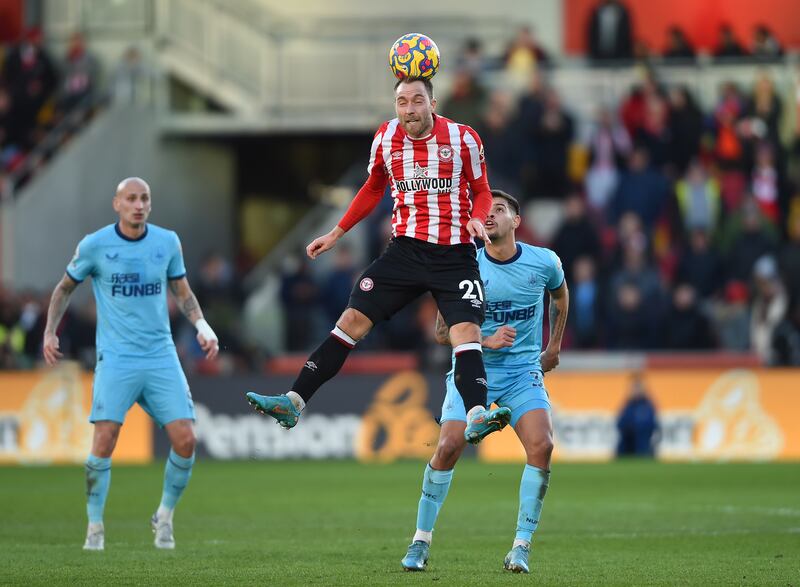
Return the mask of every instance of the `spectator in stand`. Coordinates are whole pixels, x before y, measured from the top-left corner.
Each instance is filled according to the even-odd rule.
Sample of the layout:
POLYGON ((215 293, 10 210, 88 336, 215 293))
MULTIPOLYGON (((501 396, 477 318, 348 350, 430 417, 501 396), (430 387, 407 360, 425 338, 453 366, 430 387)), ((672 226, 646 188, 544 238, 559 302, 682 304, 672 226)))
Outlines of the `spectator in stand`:
POLYGON ((744 112, 744 101, 737 86, 732 82, 727 82, 722 85, 720 93, 720 99, 714 111, 715 133, 715 158, 723 170, 739 170, 743 168, 744 162, 744 146, 737 130, 738 122, 744 112))
POLYGON ((781 58, 783 54, 783 50, 778 40, 771 31, 765 24, 761 24, 754 27, 753 48, 752 54, 757 59, 761 61, 774 61, 781 58))
POLYGON ((800 366, 800 304, 795 304, 790 310, 785 318, 778 324, 773 334, 773 364, 779 366, 800 366))
POLYGON ((525 158, 525 145, 518 124, 514 123, 513 112, 514 107, 511 93, 501 90, 494 90, 489 99, 489 105, 484 111, 482 119, 476 128, 481 136, 485 150, 487 170, 491 177, 493 186, 509 193, 520 193, 521 174, 525 158))
POLYGON ((779 239, 776 228, 761 212, 757 203, 750 198, 744 202, 740 211, 727 219, 721 238, 722 245, 721 250, 727 255, 727 278, 746 282, 750 280, 755 262, 760 258, 765 255, 774 253, 779 239))
POLYGON ((680 283, 675 288, 672 295, 672 304, 667 316, 665 334, 663 342, 665 348, 675 350, 705 350, 712 349, 715 345, 711 334, 710 323, 701 309, 696 290, 690 284, 680 283))
POLYGON ((724 268, 721 256, 710 246, 710 240, 708 232, 702 228, 696 228, 691 231, 688 248, 680 258, 676 273, 676 280, 680 283, 688 284, 703 298, 710 298, 720 292, 723 286, 724 268))
POLYGON ((48 100, 52 97, 57 84, 57 74, 51 58, 42 45, 41 32, 37 29, 31 29, 26 34, 21 43, 8 51, 2 71, 2 80, 11 92, 14 118, 16 117, 23 134, 20 138, 20 146, 27 151, 34 143, 33 131, 36 127, 37 115, 48 100))
POLYGON ((592 13, 589 21, 588 38, 589 55, 595 62, 602 62, 628 60, 633 57, 633 36, 630 17, 627 8, 618 0, 602 0, 592 13))
POLYGON ((25 347, 25 331, 19 323, 21 312, 18 301, 11 292, 0 290, 0 369, 20 369, 25 347))
POLYGON ((631 456, 644 457, 653 457, 655 450, 654 446, 658 425, 655 405, 649 397, 642 378, 642 374, 637 372, 633 376, 628 399, 623 407, 617 420, 617 428, 619 436, 617 451, 617 457, 631 456))
MULTIPOLYGON (((213 321, 217 333, 225 342, 219 353, 224 366, 230 361, 238 361, 245 365, 248 360, 247 351, 240 336, 242 329, 240 309, 244 301, 244 294, 241 288, 241 280, 231 262, 219 252, 213 252, 206 255, 202 262, 194 289, 198 302, 202 306, 205 317, 213 321)), ((199 370, 208 371, 210 367, 204 360, 205 354, 197 342, 192 329, 188 329, 187 346, 195 359, 199 370)), ((178 325, 183 325, 183 321, 178 320, 178 325)))
POLYGON ((640 131, 645 126, 647 115, 648 103, 655 101, 664 101, 663 92, 654 73, 651 69, 645 69, 642 84, 632 86, 629 94, 620 107, 620 117, 626 129, 631 137, 636 137, 640 131))
POLYGON ((703 115, 689 91, 684 85, 671 88, 668 95, 669 107, 668 133, 669 139, 668 154, 667 158, 675 173, 679 175, 685 172, 691 160, 699 155, 701 138, 703 131, 703 115))
POLYGON ((622 174, 619 186, 609 206, 609 222, 615 225, 626 212, 635 212, 642 220, 646 230, 650 233, 663 213, 668 199, 669 191, 669 185, 665 176, 649 166, 649 155, 644 147, 636 146, 629 157, 628 170, 622 174))
POLYGON ((664 169, 669 159, 671 137, 668 124, 669 110, 666 100, 659 94, 650 94, 646 98, 643 124, 634 135, 635 142, 648 150, 650 163, 656 169, 664 169))
POLYGON ((305 255, 288 259, 282 277, 280 296, 286 320, 285 339, 286 350, 292 352, 308 350, 309 346, 316 338, 316 316, 319 300, 319 293, 317 285, 311 277, 305 255))
POLYGON ((719 29, 719 41, 714 53, 716 58, 723 60, 746 57, 748 53, 737 39, 731 25, 726 23, 721 25, 719 29))
POLYGON ((752 97, 744 111, 742 120, 739 125, 739 131, 744 139, 745 153, 748 168, 752 166, 755 158, 755 152, 759 144, 767 141, 778 154, 781 146, 780 137, 780 123, 782 111, 782 104, 777 94, 773 80, 767 72, 763 72, 758 75, 755 83, 752 97))
POLYGON ((711 312, 715 333, 721 349, 734 352, 746 352, 750 350, 750 314, 748 300, 749 295, 746 283, 738 281, 731 281, 726 285, 723 300, 711 303, 711 312))
POLYGON ((554 88, 546 88, 544 95, 543 109, 538 122, 533 128, 530 136, 535 148, 535 180, 531 186, 533 194, 548 197, 562 197, 568 188, 567 167, 569 151, 574 135, 574 125, 572 117, 563 108, 559 94, 554 88))
POLYGON ((709 175, 704 165, 698 160, 693 160, 685 176, 675 183, 675 194, 681 232, 688 234, 691 230, 700 229, 712 233, 716 230, 721 217, 722 207, 720 188, 719 182, 713 177, 709 175))
POLYGON ((462 51, 456 61, 456 66, 458 70, 464 70, 469 72, 474 76, 479 76, 486 72, 488 68, 487 60, 483 52, 483 48, 480 40, 472 36, 466 40, 462 51))
POLYGON ((519 29, 515 37, 508 46, 503 54, 502 61, 506 71, 521 78, 526 78, 543 66, 547 66, 550 59, 547 53, 537 41, 533 32, 530 27, 524 26, 519 29))
POLYGON ((573 192, 566 198, 564 219, 553 240, 552 247, 558 254, 562 261, 567 283, 572 283, 573 279, 572 270, 578 258, 587 256, 596 260, 600 250, 600 240, 597 231, 587 215, 585 203, 580 193, 573 192))
POLYGON ((476 77, 470 70, 460 69, 455 72, 450 95, 444 100, 441 106, 441 112, 444 116, 475 128, 477 128, 482 115, 486 109, 487 93, 476 77))
POLYGON ((751 315, 751 341, 752 349, 765 365, 773 365, 776 359, 773 346, 773 336, 777 327, 784 319, 788 306, 788 298, 784 287, 780 280, 776 261, 773 256, 766 255, 758 259, 753 269, 755 289, 751 315))
POLYGON ((601 295, 601 289, 596 277, 596 264, 591 256, 584 256, 576 259, 571 270, 573 277, 570 282, 571 296, 571 314, 570 322, 576 347, 581 349, 592 348, 596 347, 600 339, 600 309, 602 305, 601 295))
POLYGON ((522 142, 521 153, 523 160, 519 174, 523 185, 522 192, 527 196, 535 179, 535 161, 537 153, 537 146, 533 138, 534 129, 538 128, 544 108, 544 99, 546 87, 543 75, 539 71, 530 76, 527 88, 519 100, 517 108, 517 114, 515 124, 519 137, 522 142))
POLYGON ((686 62, 694 59, 695 55, 695 51, 682 28, 677 25, 674 25, 669 28, 667 35, 667 44, 663 56, 670 62, 686 62))
POLYGON ((111 93, 115 104, 129 105, 146 102, 151 95, 154 73, 150 67, 143 62, 140 50, 135 45, 126 49, 121 60, 112 75, 111 88, 111 93))
POLYGON ((76 32, 71 36, 67 50, 66 60, 62 76, 61 89, 59 97, 59 109, 64 113, 68 113, 88 99, 96 89, 99 68, 96 58, 87 51, 85 39, 82 34, 76 32))
POLYGON ((764 142, 757 146, 755 164, 751 174, 750 189, 764 216, 777 225, 783 216, 782 212, 786 207, 787 195, 783 180, 775 162, 774 149, 769 143, 764 142))
POLYGON ((795 199, 792 203, 787 224, 787 240, 781 247, 778 259, 780 271, 783 281, 786 285, 791 305, 800 305, 800 199, 795 199))
POLYGON ((21 119, 15 115, 12 106, 12 98, 10 92, 5 88, 0 85, 0 172, 7 170, 12 170, 20 162, 23 155, 20 147, 25 135, 25 129, 20 126, 21 119))
POLYGON ((615 350, 646 350, 654 348, 654 331, 652 325, 651 312, 645 305, 640 288, 634 282, 623 282, 614 292, 607 321, 607 348, 615 350))
POLYGON ((359 273, 354 261, 351 248, 347 243, 343 243, 334 250, 333 268, 325 279, 322 288, 321 303, 328 322, 335 324, 339 317, 347 306, 352 288, 359 273))
POLYGON ((649 259, 648 243, 647 236, 642 231, 633 231, 621 245, 621 266, 617 267, 611 277, 609 284, 611 291, 611 300, 622 284, 633 283, 640 291, 648 310, 657 314, 657 309, 662 307, 664 299, 660 276, 649 259))
POLYGON ((588 203, 595 213, 605 209, 608 203, 618 186, 620 171, 624 166, 631 149, 631 143, 629 135, 623 126, 614 120, 612 112, 605 108, 601 108, 598 113, 596 124, 593 129, 589 142, 590 158, 590 166, 585 179, 585 183, 588 203))

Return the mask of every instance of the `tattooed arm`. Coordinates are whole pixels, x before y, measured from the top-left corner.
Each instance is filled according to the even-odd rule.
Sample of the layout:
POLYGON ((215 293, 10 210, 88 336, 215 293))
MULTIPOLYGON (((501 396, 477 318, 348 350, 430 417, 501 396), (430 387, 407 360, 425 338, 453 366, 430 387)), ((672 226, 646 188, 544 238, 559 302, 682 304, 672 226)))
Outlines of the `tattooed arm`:
POLYGON ((63 356, 59 349, 59 340, 56 333, 58 327, 69 304, 71 296, 80 283, 75 281, 65 274, 52 293, 47 315, 46 327, 44 332, 43 351, 44 358, 48 365, 55 365, 59 359, 63 356))
POLYGON ((560 350, 567 319, 569 303, 569 294, 566 282, 565 280, 560 287, 550 291, 549 315, 550 333, 548 345, 541 357, 542 372, 546 372, 552 370, 559 364, 559 358, 560 350))
POLYGON ((206 354, 206 359, 212 359, 218 354, 218 340, 216 335, 203 317, 203 314, 196 297, 190 287, 187 278, 182 278, 168 281, 170 289, 177 301, 179 307, 184 316, 198 329, 197 339, 202 349, 206 354))

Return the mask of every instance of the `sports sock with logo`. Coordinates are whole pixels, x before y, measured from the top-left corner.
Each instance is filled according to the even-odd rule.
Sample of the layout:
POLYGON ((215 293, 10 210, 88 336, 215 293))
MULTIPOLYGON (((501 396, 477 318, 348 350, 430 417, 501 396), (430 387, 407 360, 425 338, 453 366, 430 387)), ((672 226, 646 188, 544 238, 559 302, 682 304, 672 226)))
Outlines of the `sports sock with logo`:
POLYGON ((110 485, 111 473, 111 458, 101 458, 90 454, 85 464, 87 495, 87 512, 89 523, 101 523, 103 520, 104 509, 110 485))
POLYGON ((327 381, 338 373, 357 341, 356 341, 336 326, 328 338, 311 354, 291 388, 295 392, 307 403, 315 392, 327 381))
POLYGON ((476 406, 486 406, 487 398, 487 384, 480 343, 467 343, 454 347, 455 359, 454 379, 455 384, 463 400, 466 411, 476 406))
POLYGON ((190 457, 182 457, 176 453, 171 449, 166 463, 165 470, 162 496, 160 505, 157 514, 159 519, 171 518, 174 509, 186 487, 191 477, 193 464, 195 460, 194 452, 190 457))
POLYGON ((538 525, 545 495, 549 486, 550 472, 527 464, 524 469, 520 485, 520 501, 515 543, 521 540, 530 543, 533 535, 538 525))
POLYGON ((418 505, 417 528, 414 540, 423 540, 430 543, 434 525, 440 510, 446 498, 453 475, 454 469, 446 470, 435 470, 428 463, 424 473, 421 497, 418 505))

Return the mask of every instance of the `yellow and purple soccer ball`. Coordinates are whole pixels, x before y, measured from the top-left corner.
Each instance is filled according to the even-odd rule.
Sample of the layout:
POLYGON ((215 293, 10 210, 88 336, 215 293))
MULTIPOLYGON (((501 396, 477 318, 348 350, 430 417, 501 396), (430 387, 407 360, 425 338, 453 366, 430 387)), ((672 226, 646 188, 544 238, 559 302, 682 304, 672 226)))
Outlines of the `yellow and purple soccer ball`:
POLYGON ((432 39, 423 34, 417 33, 409 33, 398 38, 389 50, 389 65, 395 77, 399 79, 410 78, 420 78, 431 79, 437 72, 440 61, 439 49, 432 39))

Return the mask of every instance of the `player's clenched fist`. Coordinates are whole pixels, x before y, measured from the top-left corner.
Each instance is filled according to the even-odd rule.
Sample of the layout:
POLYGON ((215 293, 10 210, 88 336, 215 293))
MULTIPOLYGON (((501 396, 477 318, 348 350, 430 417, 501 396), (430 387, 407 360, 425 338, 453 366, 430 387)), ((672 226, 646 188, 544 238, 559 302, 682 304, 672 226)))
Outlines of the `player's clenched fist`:
POLYGON ((554 369, 560 364, 559 351, 554 351, 550 349, 547 349, 541 354, 540 359, 542 370, 545 373, 554 369))
POLYGON ((498 349, 512 346, 516 336, 516 329, 507 325, 503 325, 495 331, 495 333, 490 336, 483 339, 482 346, 491 349, 498 349))

